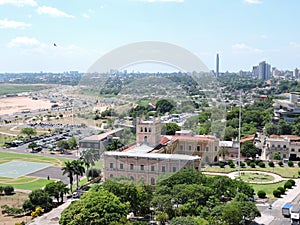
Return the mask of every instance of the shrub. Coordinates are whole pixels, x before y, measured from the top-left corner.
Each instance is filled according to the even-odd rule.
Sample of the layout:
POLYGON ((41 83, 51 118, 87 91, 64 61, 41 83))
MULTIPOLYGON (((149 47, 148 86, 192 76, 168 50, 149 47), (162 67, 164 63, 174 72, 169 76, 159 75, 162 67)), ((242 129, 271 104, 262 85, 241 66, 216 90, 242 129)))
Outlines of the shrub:
POLYGON ((243 168, 244 168, 246 164, 244 162, 240 162, 240 167, 243 168))
POLYGON ((279 161, 278 164, 281 168, 283 166, 283 162, 281 161, 279 161))
POLYGON ((233 164, 233 161, 232 160, 228 160, 228 165, 233 164))
POLYGON ((281 196, 281 192, 277 189, 273 191, 274 198, 275 197, 280 198, 281 196))
POLYGON ((258 165, 259 167, 264 168, 265 168, 265 163, 263 162, 259 162, 258 165))
POLYGON ((258 165, 260 165, 258 164, 262 161, 258 160, 255 160, 255 164, 258 165))
POLYGON ((250 162, 250 167, 253 168, 257 167, 256 166, 256 165, 253 161, 251 164, 250 162))
MULTIPOLYGON (((4 189, 4 187, 2 186, 0 186, 0 195, 3 193, 4 189)), ((299 170, 299 172, 300 172, 300 171, 299 170)))
POLYGON ((222 162, 219 163, 220 168, 224 168, 225 166, 226 165, 222 162))
POLYGON ((13 194, 14 190, 13 186, 9 185, 4 187, 4 191, 5 195, 9 195, 13 194))
POLYGON ((300 167, 300 160, 298 163, 298 167, 300 167))
POLYGON ((271 161, 267 164, 271 167, 274 167, 275 165, 273 161, 271 161))
POLYGON ((294 180, 290 179, 288 181, 293 185, 291 186, 295 186, 296 182, 294 180))
POLYGON ((291 189, 293 185, 292 184, 290 181, 286 181, 284 185, 284 188, 289 189, 291 189))
POLYGON ((289 167, 293 167, 294 165, 295 164, 291 161, 288 161, 288 165, 289 167))
POLYGON ((249 159, 248 160, 247 158, 246 163, 249 167, 251 163, 251 160, 249 159))
POLYGON ((235 168, 235 164, 233 163, 231 163, 229 164, 230 168, 235 168))
POLYGON ((280 186, 281 187, 276 188, 282 193, 280 194, 285 194, 285 190, 287 190, 285 188, 280 186))
POLYGON ((260 190, 260 192, 259 190, 257 194, 259 198, 265 198, 266 196, 266 192, 262 190, 260 190))

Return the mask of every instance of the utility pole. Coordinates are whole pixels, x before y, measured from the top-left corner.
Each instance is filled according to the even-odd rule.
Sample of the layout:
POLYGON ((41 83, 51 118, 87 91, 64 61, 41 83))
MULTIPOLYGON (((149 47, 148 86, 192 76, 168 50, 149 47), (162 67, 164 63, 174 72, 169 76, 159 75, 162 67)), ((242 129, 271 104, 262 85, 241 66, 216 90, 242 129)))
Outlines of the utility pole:
POLYGON ((240 178, 240 151, 241 145, 240 141, 241 135, 241 106, 242 102, 241 93, 241 89, 239 95, 240 99, 239 97, 239 122, 238 137, 238 175, 240 178))

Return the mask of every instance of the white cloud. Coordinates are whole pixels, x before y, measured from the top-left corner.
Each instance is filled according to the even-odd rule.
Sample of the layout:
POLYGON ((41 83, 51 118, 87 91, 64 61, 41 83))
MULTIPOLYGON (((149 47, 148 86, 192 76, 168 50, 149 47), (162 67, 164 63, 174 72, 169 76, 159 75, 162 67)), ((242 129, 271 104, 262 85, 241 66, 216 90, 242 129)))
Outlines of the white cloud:
POLYGON ((30 27, 31 25, 31 24, 23 22, 13 21, 14 20, 2 19, 4 20, 0 20, 0 30, 1 28, 3 29, 7 28, 18 29, 18 28, 23 29, 27 27, 30 27))
POLYGON ((0 0, 0 5, 3 5, 8 4, 13 5, 18 7, 29 6, 33 6, 33 7, 38 5, 36 1, 34 0, 0 0))
POLYGON ((37 13, 41 15, 43 14, 48 15, 54 17, 59 17, 74 18, 74 16, 66 13, 57 9, 57 8, 46 6, 41 6, 37 8, 37 13))
POLYGON ((34 38, 27 37, 23 36, 25 37, 17 37, 11 40, 7 45, 7 47, 13 48, 14 47, 37 47, 41 46, 41 44, 38 40, 34 38))
POLYGON ((262 52, 262 50, 257 48, 254 48, 243 43, 238 43, 232 46, 232 47, 235 51, 244 52, 254 52, 258 53, 262 52))
POLYGON ((294 48, 300 48, 300 44, 295 42, 291 42, 293 41, 289 42, 289 45, 294 48))
POLYGON ((262 34, 260 37, 263 39, 267 39, 269 37, 265 34, 262 34))
POLYGON ((254 4, 260 4, 263 2, 260 0, 244 0, 245 3, 254 4))
POLYGON ((91 16, 86 13, 83 13, 82 16, 83 17, 87 19, 91 18, 89 17, 91 16))

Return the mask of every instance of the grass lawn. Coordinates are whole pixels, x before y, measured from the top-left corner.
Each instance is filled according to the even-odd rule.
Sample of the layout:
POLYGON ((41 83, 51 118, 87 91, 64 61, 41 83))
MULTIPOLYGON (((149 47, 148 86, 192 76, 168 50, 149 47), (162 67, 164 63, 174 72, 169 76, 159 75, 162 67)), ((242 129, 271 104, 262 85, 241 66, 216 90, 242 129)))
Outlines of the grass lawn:
POLYGON ((17 179, 9 179, 5 178, 5 180, 2 180, 2 178, 0 178, 0 186, 5 186, 10 185, 14 187, 16 189, 30 190, 34 190, 39 189, 43 187, 47 184, 53 181, 50 181, 52 180, 33 178, 23 177, 21 177, 17 179))
MULTIPOLYGON (((241 171, 263 171, 268 172, 275 173, 285 178, 289 178, 298 177, 298 171, 300 171, 300 169, 298 166, 290 167, 287 166, 279 167, 277 164, 274 168, 266 166, 266 168, 261 168, 257 166, 256 168, 247 167, 243 168, 241 168, 241 171)), ((226 168, 221 168, 218 166, 213 166, 211 167, 203 168, 202 171, 205 172, 210 172, 227 173, 235 171, 238 171, 238 168, 231 168, 228 166, 224 167, 226 168)))
POLYGON ((242 172, 240 176, 240 178, 244 181, 249 183, 254 182, 260 182, 273 181, 274 179, 274 177, 266 174, 249 173, 244 173, 242 172))
POLYGON ((256 193, 261 190, 266 192, 267 196, 269 197, 273 197, 273 190, 274 190, 281 186, 283 187, 285 182, 287 181, 281 181, 277 183, 267 184, 250 184, 253 188, 255 190, 255 194, 256 193))
POLYGON ((44 85, 12 85, 2 84, 4 85, 0 85, 0 95, 9 94, 13 94, 25 92, 31 92, 38 91, 46 89, 48 89, 51 87, 44 85))
POLYGON ((3 163, 8 162, 14 160, 28 161, 32 162, 36 162, 49 163, 54 165, 55 166, 62 166, 64 161, 68 161, 71 159, 63 158, 55 158, 42 156, 31 154, 23 154, 7 152, 0 152, 0 163, 3 163))

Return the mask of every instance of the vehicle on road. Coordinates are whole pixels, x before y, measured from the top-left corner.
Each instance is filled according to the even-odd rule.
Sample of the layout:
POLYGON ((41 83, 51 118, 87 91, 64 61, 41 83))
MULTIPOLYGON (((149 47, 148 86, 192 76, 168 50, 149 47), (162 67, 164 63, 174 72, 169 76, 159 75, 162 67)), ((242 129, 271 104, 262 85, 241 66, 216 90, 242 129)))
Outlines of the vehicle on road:
POLYGON ((297 225, 295 224, 299 225, 300 213, 300 205, 298 204, 294 204, 291 209, 291 225, 297 225))
POLYGON ((290 217, 291 213, 291 209, 293 205, 290 203, 285 203, 287 204, 283 205, 282 210, 282 215, 285 217, 290 217))

